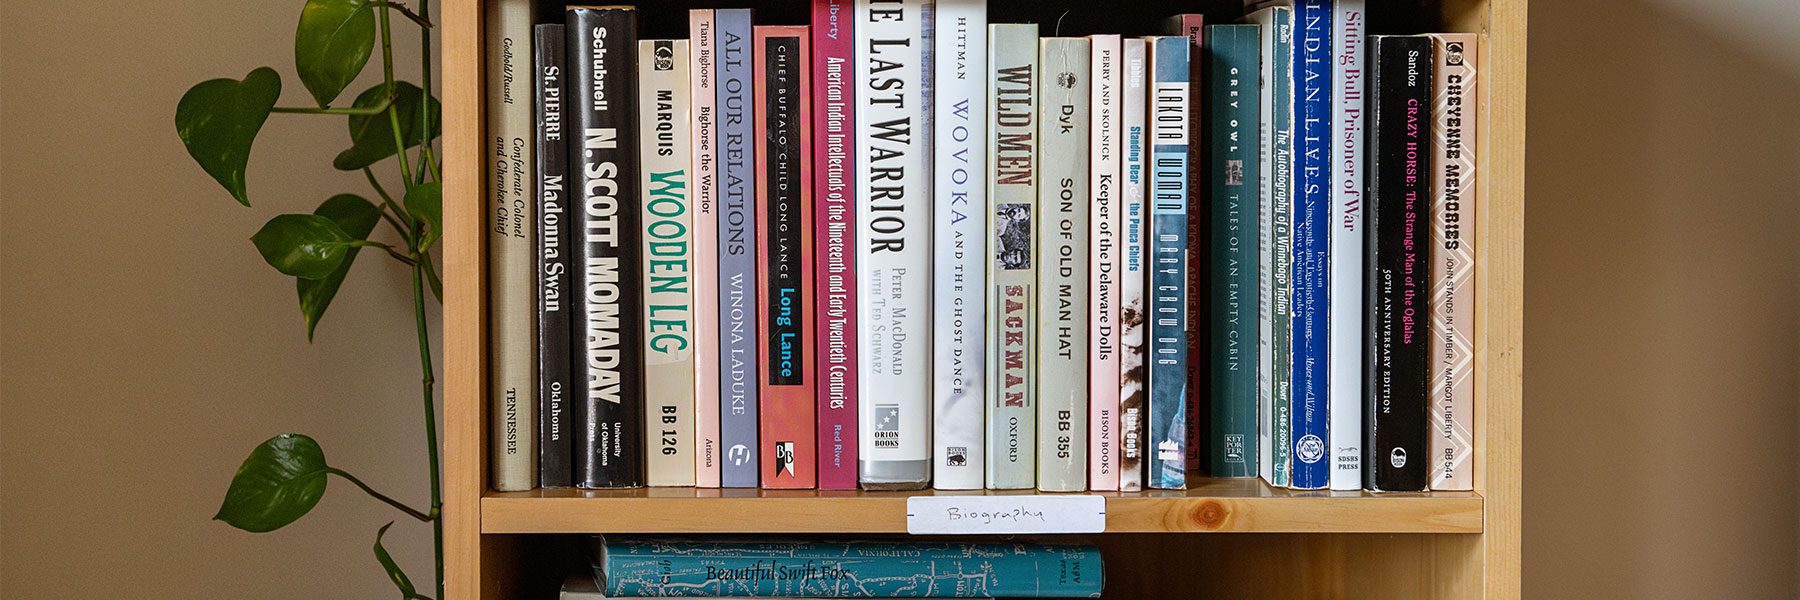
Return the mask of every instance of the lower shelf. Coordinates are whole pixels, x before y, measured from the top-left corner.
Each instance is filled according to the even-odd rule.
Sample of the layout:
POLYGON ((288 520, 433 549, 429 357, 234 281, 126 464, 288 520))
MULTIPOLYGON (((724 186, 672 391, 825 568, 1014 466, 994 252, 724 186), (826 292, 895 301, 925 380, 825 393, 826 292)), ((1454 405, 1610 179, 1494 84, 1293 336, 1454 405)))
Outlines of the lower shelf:
MULTIPOLYGON (((917 495, 1028 495, 1036 492, 944 491, 895 492, 665 488, 636 488, 617 490, 542 489, 525 492, 490 492, 481 501, 481 531, 490 534, 594 533, 906 533, 906 497, 917 495)), ((1482 533, 1484 500, 1476 493, 1462 492, 1375 495, 1362 492, 1303 492, 1272 488, 1258 480, 1212 478, 1183 491, 1095 492, 1107 498, 1106 533, 1211 532, 1250 533, 1482 533)))

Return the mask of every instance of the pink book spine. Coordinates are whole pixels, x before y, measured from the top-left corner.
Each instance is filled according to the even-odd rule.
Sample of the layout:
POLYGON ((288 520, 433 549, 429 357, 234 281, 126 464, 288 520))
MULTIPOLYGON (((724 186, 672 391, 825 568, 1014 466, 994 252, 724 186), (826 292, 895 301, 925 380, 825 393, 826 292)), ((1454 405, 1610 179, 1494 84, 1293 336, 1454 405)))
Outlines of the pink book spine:
POLYGON ((815 243, 814 265, 817 326, 814 348, 816 353, 818 487, 827 490, 850 490, 858 487, 857 378, 855 294, 854 199, 852 143, 854 128, 852 0, 812 0, 812 59, 811 80, 815 150, 812 154, 815 243))
POLYGON ((811 179, 811 91, 808 85, 809 37, 807 26, 756 26, 753 34, 754 119, 757 170, 756 221, 760 263, 757 268, 759 331, 767 337, 759 367, 759 434, 762 488, 775 489, 810 489, 816 487, 817 443, 815 437, 815 380, 810 376, 816 360, 805 351, 813 337, 812 200, 811 179))
POLYGON ((693 243, 694 269, 694 313, 696 324, 694 339, 695 393, 695 470, 697 487, 716 488, 720 486, 719 442, 720 415, 718 282, 715 139, 716 94, 713 86, 715 47, 714 11, 710 9, 690 10, 690 61, 692 181, 695 210, 693 243))
POLYGON ((1091 203, 1090 231, 1091 249, 1089 279, 1091 297, 1089 395, 1089 488, 1096 491, 1114 491, 1120 488, 1117 445, 1120 384, 1119 306, 1121 299, 1118 276, 1120 271, 1119 236, 1122 220, 1119 213, 1120 161, 1122 39, 1119 35, 1091 36, 1090 87, 1090 187, 1091 203))

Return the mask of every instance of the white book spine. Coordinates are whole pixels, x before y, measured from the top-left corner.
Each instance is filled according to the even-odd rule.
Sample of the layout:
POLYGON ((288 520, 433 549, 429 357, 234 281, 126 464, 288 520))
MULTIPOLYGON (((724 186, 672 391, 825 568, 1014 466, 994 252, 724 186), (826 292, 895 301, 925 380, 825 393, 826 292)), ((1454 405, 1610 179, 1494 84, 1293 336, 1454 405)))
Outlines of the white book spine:
POLYGON ((933 486, 940 489, 982 489, 984 485, 985 392, 986 234, 984 214, 986 207, 986 56, 986 0, 938 0, 934 12, 933 92, 933 228, 935 257, 933 263, 933 486))
POLYGON ((486 4, 488 95, 487 125, 490 151, 488 184, 491 222, 488 228, 491 338, 490 441, 493 488, 499 491, 520 491, 535 488, 538 481, 536 440, 538 397, 535 325, 537 311, 536 296, 535 137, 532 81, 533 2, 529 0, 496 0, 486 4))
POLYGON ((1432 252, 1429 343, 1430 373, 1431 457, 1430 478, 1432 490, 1472 490, 1474 427, 1477 415, 1473 414, 1475 337, 1477 201, 1476 156, 1478 145, 1478 38, 1471 34, 1436 35, 1435 46, 1432 159, 1434 172, 1430 212, 1432 252))
POLYGON ((1259 119, 1259 175, 1260 197, 1264 199, 1259 206, 1259 283, 1258 380, 1259 448, 1259 475, 1273 482, 1273 397, 1274 387, 1273 308, 1274 294, 1273 267, 1273 248, 1274 146, 1274 98, 1277 57, 1276 46, 1278 27, 1271 11, 1247 16, 1245 21, 1260 24, 1261 63, 1259 73, 1260 112, 1259 119))
POLYGON ((1096 35, 1091 37, 1090 92, 1091 119, 1090 124, 1090 261, 1089 270, 1090 312, 1088 476, 1090 488, 1099 492, 1119 489, 1117 437, 1120 393, 1119 304, 1120 241, 1121 217, 1119 212, 1121 100, 1121 37, 1117 35, 1096 35))
POLYGON ((930 321, 931 255, 929 127, 925 110, 929 93, 925 81, 926 2, 919 0, 881 1, 859 0, 855 3, 857 63, 857 192, 859 316, 863 320, 858 341, 859 397, 859 480, 868 489, 917 489, 930 480, 930 321))
POLYGON ((639 40, 638 85, 641 211, 644 363, 647 483, 652 486, 695 486, 693 412, 695 397, 693 342, 693 273, 691 189, 688 179, 691 167, 688 40, 639 40))
POLYGON ((1329 403, 1330 488, 1334 490, 1356 490, 1362 488, 1363 400, 1363 284, 1365 231, 1363 213, 1364 167, 1364 92, 1366 52, 1366 22, 1363 0, 1335 0, 1333 11, 1333 115, 1331 272, 1329 403))
POLYGON ((1038 153, 1037 120, 1038 32, 1035 24, 995 24, 990 27, 987 50, 988 60, 987 86, 992 109, 987 113, 988 203, 985 213, 989 248, 987 302, 988 371, 986 484, 989 489, 1031 489, 1035 484, 1036 441, 1035 362, 1035 252, 1033 221, 1035 215, 1038 153))
POLYGON ((1149 219, 1145 182, 1148 138, 1146 117, 1148 80, 1147 45, 1143 39, 1122 40, 1121 172, 1118 203, 1121 235, 1119 300, 1120 350, 1118 489, 1123 492, 1142 490, 1145 412, 1147 395, 1146 374, 1147 306, 1144 299, 1148 272, 1147 242, 1149 219))
POLYGON ((695 418, 694 455, 697 487, 713 488, 720 487, 719 442, 720 353, 719 347, 718 229, 716 203, 716 92, 714 88, 715 22, 713 9, 699 9, 690 12, 690 58, 689 85, 691 100, 692 175, 690 179, 694 220, 692 254, 694 258, 694 342, 695 418))
POLYGON ((1083 491, 1087 483, 1088 362, 1089 264, 1089 111, 1091 42, 1085 38, 1045 38, 1040 41, 1040 63, 1044 72, 1038 83, 1041 111, 1038 132, 1043 145, 1039 172, 1038 203, 1042 217, 1035 221, 1038 246, 1037 285, 1040 295, 1037 317, 1038 489, 1045 491, 1083 491))

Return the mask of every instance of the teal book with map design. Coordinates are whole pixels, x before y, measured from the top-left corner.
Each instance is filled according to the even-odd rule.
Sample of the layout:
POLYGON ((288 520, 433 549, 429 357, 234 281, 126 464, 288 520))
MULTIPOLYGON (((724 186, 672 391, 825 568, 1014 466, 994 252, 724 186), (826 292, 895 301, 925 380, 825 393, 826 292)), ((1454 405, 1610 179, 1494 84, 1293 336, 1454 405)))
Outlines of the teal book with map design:
POLYGON ((595 572, 607 596, 678 597, 938 598, 1039 597, 1100 597, 1103 573, 1100 552, 1095 546, 1016 543, 824 541, 731 541, 597 537, 595 572))

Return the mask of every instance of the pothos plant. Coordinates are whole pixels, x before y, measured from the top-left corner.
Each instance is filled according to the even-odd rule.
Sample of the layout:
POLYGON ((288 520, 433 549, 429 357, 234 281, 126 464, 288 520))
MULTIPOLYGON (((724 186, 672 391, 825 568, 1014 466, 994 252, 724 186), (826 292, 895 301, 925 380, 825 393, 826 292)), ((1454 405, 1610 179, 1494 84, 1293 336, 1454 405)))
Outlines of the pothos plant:
MULTIPOLYGON (((293 115, 298 118, 343 120, 348 126, 349 146, 332 160, 334 169, 362 172, 376 201, 352 192, 329 197, 312 212, 273 216, 250 240, 266 263, 295 280, 299 306, 309 340, 361 250, 370 249, 408 266, 420 362, 422 413, 431 487, 429 507, 420 510, 379 492, 347 471, 328 464, 319 443, 306 435, 281 433, 257 446, 237 469, 215 519, 250 532, 270 532, 298 520, 319 502, 331 477, 338 477, 412 518, 432 525, 436 557, 435 590, 443 598, 444 564, 441 488, 432 360, 427 324, 427 292, 441 302, 442 289, 430 255, 441 234, 441 166, 432 146, 440 131, 441 107, 430 95, 433 68, 429 0, 416 0, 414 7, 395 0, 304 0, 295 34, 294 71, 317 106, 277 106, 283 79, 273 68, 256 68, 241 80, 215 79, 194 85, 180 98, 175 117, 176 130, 191 156, 241 204, 251 206, 245 172, 255 137, 271 114, 293 115), (420 83, 396 80, 392 29, 394 20, 420 28, 420 83), (379 41, 382 80, 343 106, 339 98, 368 64, 379 41), (399 180, 384 183, 373 168, 395 161, 399 180), (393 234, 384 242, 373 236, 382 222, 393 234)), ((377 529, 372 552, 405 599, 425 598, 381 544, 392 522, 377 529)))

